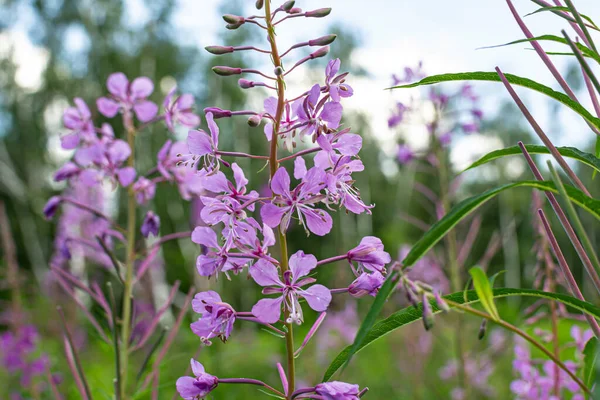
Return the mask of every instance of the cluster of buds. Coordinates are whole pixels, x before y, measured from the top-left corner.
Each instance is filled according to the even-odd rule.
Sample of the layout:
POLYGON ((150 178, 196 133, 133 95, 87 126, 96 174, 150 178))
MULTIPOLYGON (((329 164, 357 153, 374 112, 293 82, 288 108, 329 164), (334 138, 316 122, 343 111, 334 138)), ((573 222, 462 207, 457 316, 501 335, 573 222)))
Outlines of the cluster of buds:
POLYGON ((409 278, 406 273, 402 272, 400 280, 400 284, 409 303, 417 310, 422 309, 422 318, 425 329, 428 330, 433 327, 434 319, 434 310, 432 306, 432 301, 434 301, 437 307, 437 311, 448 312, 450 309, 446 301, 442 298, 441 293, 430 285, 420 281, 414 281, 409 278), (419 305, 421 303, 421 308, 419 305))

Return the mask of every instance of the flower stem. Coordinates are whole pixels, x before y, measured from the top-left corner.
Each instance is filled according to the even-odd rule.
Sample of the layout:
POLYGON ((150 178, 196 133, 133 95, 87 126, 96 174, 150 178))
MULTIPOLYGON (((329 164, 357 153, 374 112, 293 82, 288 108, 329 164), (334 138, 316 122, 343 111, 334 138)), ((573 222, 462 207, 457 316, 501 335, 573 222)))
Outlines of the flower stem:
MULTIPOLYGON (((133 275, 135 258, 136 220, 136 206, 135 193, 131 185, 128 191, 127 224, 126 266, 123 287, 124 285, 121 336, 121 358, 120 399, 127 399, 126 393, 127 377, 129 355, 129 339, 130 335, 132 304, 130 300, 132 296, 134 279, 133 275)), ((135 129, 132 122, 130 114, 124 113, 124 124, 127 129, 127 137, 129 146, 131 150, 131 155, 128 160, 128 166, 134 167, 135 163, 135 129)))
MULTIPOLYGON (((273 126, 273 133, 271 141, 269 162, 270 166, 270 176, 272 179, 278 167, 277 154, 277 140, 285 103, 285 84, 283 75, 282 73, 277 76, 277 108, 273 126)), ((285 336, 286 340, 288 386, 287 391, 288 395, 287 398, 290 399, 295 387, 295 362, 294 353, 293 324, 286 322, 287 331, 285 336)), ((272 20, 270 0, 265 1, 265 21, 268 33, 268 38, 271 48, 271 53, 273 64, 277 70, 282 67, 281 59, 277 48, 277 44, 275 38, 275 32, 272 20)), ((281 256, 280 268, 282 274, 288 270, 288 256, 286 236, 279 230, 278 238, 281 256)), ((289 311, 284 311, 284 320, 288 321, 289 311)))

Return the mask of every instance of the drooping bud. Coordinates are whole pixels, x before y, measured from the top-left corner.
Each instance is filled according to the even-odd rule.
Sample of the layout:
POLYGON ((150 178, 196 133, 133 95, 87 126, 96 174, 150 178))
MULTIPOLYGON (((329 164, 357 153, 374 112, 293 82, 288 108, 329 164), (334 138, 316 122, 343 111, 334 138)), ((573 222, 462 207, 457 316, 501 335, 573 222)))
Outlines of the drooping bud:
POLYGON ((264 2, 263 0, 257 0, 255 4, 256 8, 260 10, 261 9, 262 9, 264 2))
POLYGON ((58 208, 63 199, 59 196, 54 196, 50 198, 46 204, 43 209, 43 213, 46 219, 51 219, 55 214, 58 208))
POLYGON ((295 1, 293 0, 288 0, 290 1, 286 1, 281 7, 282 10, 288 12, 292 9, 295 3, 295 1))
POLYGON ((148 211, 144 219, 141 227, 141 231, 142 235, 146 238, 151 234, 157 237, 159 232, 160 226, 160 217, 155 214, 151 211, 148 211))
POLYGON ((224 110, 217 107, 208 107, 204 109, 204 113, 206 114, 206 113, 210 112, 214 115, 213 116, 214 119, 227 118, 232 116, 232 112, 228 110, 224 110))
POLYGON ((441 296, 439 292, 437 290, 433 290, 433 294, 436 301, 436 303, 439 309, 445 312, 447 312, 451 309, 450 308, 446 302, 441 296))
POLYGON ((212 68, 213 72, 221 76, 227 76, 238 75, 242 73, 242 69, 240 68, 236 68, 224 66, 216 66, 212 68))
POLYGON ((308 42, 310 47, 311 46, 326 46, 332 43, 337 38, 337 34, 328 34, 330 35, 323 36, 316 39, 310 40, 308 42))
POLYGON ((485 337, 486 330, 487 324, 487 319, 484 319, 481 324, 480 327, 478 335, 478 339, 481 340, 485 337))
POLYGON ((291 9, 288 12, 288 14, 298 14, 302 13, 302 9, 297 7, 295 7, 291 9))
POLYGON ((414 292, 409 287, 405 285, 406 295, 408 301, 412 304, 415 309, 418 309, 418 301, 416 296, 414 292))
POLYGON ((433 326, 433 315, 432 308, 426 293, 422 293, 423 315, 423 323, 426 330, 430 330, 433 326))
POLYGON ((274 71, 274 73, 277 77, 278 76, 282 75, 284 71, 282 67, 281 66, 277 66, 274 71))
POLYGON ((255 82, 244 79, 239 79, 238 82, 238 86, 239 84, 240 88, 245 89, 253 88, 255 86, 255 82))
POLYGON ((311 53, 309 57, 312 59, 323 57, 328 54, 330 49, 329 46, 325 46, 318 49, 318 50, 312 53, 311 53))
POLYGON ((216 55, 220 55, 230 53, 232 53, 234 50, 233 46, 209 46, 205 47, 205 50, 212 54, 216 55))
POLYGON ((245 21, 244 17, 234 15, 230 14, 227 14, 223 16, 224 21, 230 24, 237 24, 244 23, 245 21))
POLYGON ((247 122, 250 127, 256 127, 260 125, 262 119, 261 115, 257 114, 257 115, 252 116, 249 118, 248 118, 247 122))
POLYGON ((235 30, 237 29, 244 24, 243 21, 242 23, 232 24, 226 24, 226 28, 230 30, 235 30))
POLYGON ((325 17, 329 15, 332 9, 330 8, 320 8, 322 9, 318 9, 306 12, 305 15, 306 17, 321 18, 325 17))

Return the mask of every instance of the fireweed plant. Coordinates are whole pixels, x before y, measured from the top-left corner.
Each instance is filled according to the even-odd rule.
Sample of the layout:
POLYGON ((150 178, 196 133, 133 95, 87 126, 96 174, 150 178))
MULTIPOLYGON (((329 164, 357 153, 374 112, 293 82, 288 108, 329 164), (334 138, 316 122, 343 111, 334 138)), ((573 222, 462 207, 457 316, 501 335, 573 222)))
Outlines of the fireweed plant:
MULTIPOLYGON (((487 155, 472 167, 512 154, 523 154, 536 179, 502 186, 452 205, 449 170, 444 167, 448 132, 473 132, 481 115, 474 106, 470 112, 474 122, 460 122, 447 129, 438 115, 429 125, 437 166, 442 174, 437 220, 400 261, 392 262, 380 239, 369 236, 343 254, 319 260, 306 249, 287 249, 286 232, 299 227, 310 235, 325 236, 333 229, 332 211, 370 214, 374 205, 364 203, 352 175, 365 169, 358 156, 363 138, 341 124, 344 99, 354 94, 338 59, 329 60, 322 80, 301 93, 288 93, 285 80, 303 64, 327 55, 336 35, 328 35, 296 44, 280 53, 275 27, 291 19, 327 17, 330 8, 303 11, 290 0, 275 8, 270 1, 257 0, 256 7, 263 12, 248 17, 224 15, 228 29, 264 29, 266 46, 209 46, 206 50, 215 55, 251 50, 269 57, 273 65, 263 71, 226 65, 212 68, 217 75, 238 78, 241 89, 260 87, 270 92, 261 110, 227 110, 212 106, 203 109, 208 131, 197 129, 201 119, 193 110, 193 97, 173 90, 165 97, 162 108, 148 99, 155 86, 145 77, 130 79, 120 72, 107 78, 108 94, 96 100, 97 111, 111 122, 120 121, 126 137, 118 138, 109 122, 96 126, 93 114, 84 100, 77 98, 63 117, 68 133, 62 137, 62 147, 74 150, 74 157, 56 172, 55 180, 69 182, 64 194, 51 198, 43 210, 48 219, 63 207, 51 270, 59 284, 85 315, 101 339, 115 347, 115 398, 132 398, 134 386, 129 377, 131 354, 143 350, 147 355, 139 370, 135 394, 152 386, 153 396, 158 399, 158 369, 175 338, 190 305, 198 317, 189 327, 203 345, 230 339, 241 321, 259 324, 285 342, 284 365, 276 363, 281 382, 272 384, 251 378, 215 377, 192 357, 189 371, 173 385, 182 399, 197 400, 233 384, 255 385, 266 395, 284 399, 354 400, 363 397, 368 388, 332 379, 359 350, 403 325, 421 319, 430 330, 435 313, 459 309, 456 331, 459 358, 440 373, 443 379, 459 379, 454 398, 471 398, 470 384, 485 395, 489 370, 466 359, 460 323, 466 313, 484 320, 479 335, 483 339, 487 324, 494 324, 519 336, 512 390, 520 399, 580 398, 593 392, 592 370, 599 329, 600 309, 586 301, 562 253, 541 205, 536 210, 544 240, 541 250, 548 275, 560 270, 573 297, 556 293, 559 277, 545 279, 543 289, 493 289, 494 277, 488 279, 482 267, 469 269, 473 290, 464 289, 454 227, 494 195, 516 186, 542 189, 596 288, 600 293, 600 263, 573 203, 600 218, 596 201, 563 157, 572 157, 600 171, 600 160, 595 155, 554 147, 513 89, 515 83, 547 94, 580 114, 593 132, 600 135, 599 84, 589 64, 600 60, 590 32, 599 29, 587 18, 578 13, 571 1, 552 5, 541 0, 533 1, 568 22, 578 37, 533 37, 510 1, 508 6, 529 41, 564 90, 563 94, 527 79, 497 71, 432 76, 399 87, 411 87, 453 80, 489 80, 503 83, 545 146, 522 145, 487 155), (155 310, 145 305, 139 287, 164 242, 187 237, 202 247, 196 263, 199 276, 228 280, 244 274, 262 288, 263 297, 243 311, 236 310, 216 291, 189 292, 170 332, 150 344, 161 317, 170 307, 179 287, 176 282, 164 307, 155 310), (297 385, 296 360, 327 318, 327 310, 333 296, 376 297, 353 342, 332 361, 321 382, 313 386, 297 385), (507 296, 533 296, 561 303, 583 313, 594 337, 586 330, 572 331, 579 365, 562 361, 560 353, 545 344, 542 332, 534 336, 501 318, 494 298, 507 296), (160 184, 176 184, 184 200, 200 197, 202 225, 189 232, 174 232, 140 245, 141 239, 160 234, 160 217, 146 208, 160 184), (219 118, 246 117, 250 126, 263 130, 271 152, 262 155, 223 151, 219 146, 219 118), (584 108, 539 44, 543 39, 565 44, 580 64, 596 117, 584 108), (147 126, 163 122, 170 131, 181 125, 190 129, 185 143, 168 139, 158 154, 156 167, 147 172, 136 169, 135 141, 147 126), (443 238, 449 264, 450 295, 442 296, 441 291, 410 271, 443 238), (113 284, 104 288, 82 279, 68 267, 72 258, 90 258, 114 275, 123 295, 119 311, 113 284), (247 172, 234 161, 239 158, 262 160, 269 175, 269 195, 262 195, 248 187, 247 172), (125 228, 104 211, 104 190, 106 186, 122 190, 127 198, 127 222, 125 228), (356 279, 341 288, 328 288, 319 281, 320 267, 335 263, 352 271, 356 279), (552 154, 574 186, 566 185, 550 164, 551 180, 545 181, 530 154, 552 154), (395 289, 404 290, 411 305, 376 323, 385 301, 395 289), (309 308, 320 315, 298 347, 293 326, 303 323, 309 308), (75 293, 82 291, 99 306, 107 324, 102 325, 75 293), (550 268, 550 248, 559 268, 550 268), (293 57, 308 47, 312 51, 305 57, 293 57), (537 356, 544 357, 544 367, 538 368, 537 356), (536 359, 529 354, 530 347, 536 348, 536 359), (138 220, 138 209, 144 209, 144 217, 138 220)), ((78 355, 72 332, 59 308, 63 322, 65 353, 81 398, 93 398, 78 355)), ((447 99, 437 90, 429 94, 438 111, 445 111, 447 99)), ((474 98, 470 89, 461 89, 460 96, 474 98)), ((420 79, 413 71, 405 80, 420 79)))

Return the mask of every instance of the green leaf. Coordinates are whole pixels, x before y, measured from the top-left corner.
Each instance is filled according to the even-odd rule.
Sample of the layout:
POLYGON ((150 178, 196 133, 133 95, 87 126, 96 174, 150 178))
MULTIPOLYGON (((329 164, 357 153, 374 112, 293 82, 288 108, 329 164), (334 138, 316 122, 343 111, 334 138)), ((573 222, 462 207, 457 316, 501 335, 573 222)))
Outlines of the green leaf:
MULTIPOLYGON (((545 181, 520 181, 491 189, 481 194, 466 199, 457 204, 452 210, 441 219, 431 226, 429 230, 416 242, 402 262, 404 267, 411 266, 448 233, 456 225, 483 204, 498 194, 506 190, 519 187, 530 187, 545 191, 558 192, 553 182, 545 181)), ((600 220, 600 201, 587 196, 578 189, 568 185, 564 186, 571 201, 584 209, 600 220)))
MULTIPOLYGON (((580 104, 572 100, 566 95, 551 88, 536 82, 530 79, 507 73, 506 78, 510 83, 528 88, 544 94, 562 103, 575 111, 591 124, 600 128, 600 119, 594 116, 580 104)), ((478 81, 501 82, 500 78, 496 72, 484 72, 478 71, 474 72, 453 73, 429 76, 417 82, 410 84, 391 87, 388 89, 411 88, 426 85, 430 85, 443 82, 456 81, 478 81)))
MULTIPOLYGON (((422 318, 422 303, 416 310, 413 306, 397 311, 388 317, 376 323, 367 333, 359 348, 354 352, 357 353, 375 341, 383 337, 399 328, 422 318)), ((512 296, 520 296, 544 298, 552 300, 558 301, 568 306, 600 319, 600 308, 588 302, 582 301, 567 295, 530 289, 522 289, 500 288, 493 290, 494 298, 500 298, 512 296)), ((338 370, 347 362, 352 346, 348 346, 339 353, 329 366, 323 377, 323 381, 328 381, 334 374, 338 370)), ((463 297, 463 291, 455 293, 442 297, 451 302, 462 304, 471 304, 479 301, 475 290, 466 292, 466 301, 463 297)), ((431 301, 432 310, 435 315, 441 311, 437 306, 435 301, 431 301)))
POLYGON ((489 281, 490 283, 491 288, 493 289, 495 282, 496 279, 501 275, 506 272, 506 270, 503 270, 499 271, 490 277, 489 281))
POLYGON ((599 349, 598 346, 598 340, 596 337, 592 337, 586 344, 583 353, 584 356, 583 381, 587 387, 591 388, 594 383, 594 378, 596 374, 596 366, 599 349))
MULTIPOLYGON (((566 39, 562 37, 554 35, 540 35, 530 39, 526 38, 513 41, 503 44, 483 47, 479 49, 488 49, 502 47, 522 43, 526 43, 534 41, 548 41, 569 45, 566 39)), ((584 56, 592 58, 600 63, 600 56, 595 52, 583 44, 577 42, 577 46, 584 56)), ((564 52, 559 54, 565 54, 564 52)), ((575 55, 571 53, 567 54, 575 55)))
MULTIPOLYGON (((595 156, 598 158, 600 158, 600 137, 599 135, 596 139, 595 148, 595 156)), ((597 171, 595 170, 592 175, 592 179, 594 179, 597 173, 597 171)))
POLYGON ((484 308, 492 317, 496 321, 500 320, 500 317, 494 302, 492 287, 485 272, 482 268, 477 266, 470 269, 469 272, 472 278, 474 288, 484 308))
POLYGON ((349 348, 349 349, 345 363, 349 363, 353 355, 361 346, 367 334, 371 329, 375 323, 379 314, 392 291, 395 287, 399 277, 399 272, 395 269, 388 277, 380 289, 370 309, 362 323, 357 333, 353 344, 349 348))
MULTIPOLYGON (((572 147, 557 147, 558 152, 564 157, 575 159, 592 168, 596 171, 600 171, 600 154, 594 155, 579 150, 579 149, 572 147)), ((495 160, 506 156, 517 155, 523 155, 518 145, 493 151, 485 155, 465 169, 461 173, 488 163, 495 160)), ((529 144, 524 146, 530 154, 550 154, 550 151, 544 145, 533 145, 529 144)), ((598 143, 600 143, 600 136, 597 141, 597 153, 600 149, 598 143)))
MULTIPOLYGON (((548 11, 552 12, 563 18, 567 19, 571 22, 577 22, 574 17, 570 16, 568 18, 564 15, 560 13, 561 11, 571 14, 571 10, 567 7, 561 6, 544 6, 535 11, 525 15, 525 17, 538 13, 548 11)), ((591 24, 593 29, 598 30, 599 29, 592 19, 588 16, 580 14, 582 18, 586 20, 590 24, 591 24)))

